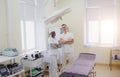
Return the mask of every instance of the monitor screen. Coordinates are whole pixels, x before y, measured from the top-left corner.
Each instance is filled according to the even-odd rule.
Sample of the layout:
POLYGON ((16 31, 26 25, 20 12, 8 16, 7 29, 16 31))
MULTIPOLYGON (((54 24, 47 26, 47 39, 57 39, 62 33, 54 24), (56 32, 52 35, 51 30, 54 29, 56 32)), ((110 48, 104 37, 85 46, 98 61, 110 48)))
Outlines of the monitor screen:
POLYGON ((7 71, 6 68, 2 68, 1 70, 0 68, 0 72, 3 73, 7 71))

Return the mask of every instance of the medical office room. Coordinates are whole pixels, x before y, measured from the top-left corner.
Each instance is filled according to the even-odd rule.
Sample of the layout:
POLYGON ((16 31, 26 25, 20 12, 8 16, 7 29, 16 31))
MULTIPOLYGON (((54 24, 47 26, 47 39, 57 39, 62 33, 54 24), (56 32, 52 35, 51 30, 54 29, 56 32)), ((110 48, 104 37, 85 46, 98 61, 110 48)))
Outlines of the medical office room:
POLYGON ((0 0, 0 77, 120 77, 120 21, 120 0, 0 0))

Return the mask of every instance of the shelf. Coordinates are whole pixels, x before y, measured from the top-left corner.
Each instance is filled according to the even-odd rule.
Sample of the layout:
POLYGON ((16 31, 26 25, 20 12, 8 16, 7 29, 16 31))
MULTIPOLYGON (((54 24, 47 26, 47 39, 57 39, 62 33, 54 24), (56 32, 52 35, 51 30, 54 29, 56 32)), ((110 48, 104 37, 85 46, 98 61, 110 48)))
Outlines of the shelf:
POLYGON ((30 68, 36 67, 42 64, 42 58, 38 58, 40 59, 32 60, 26 60, 22 59, 23 66, 26 67, 32 67, 30 68))
POLYGON ((120 51, 120 47, 114 47, 116 48, 112 48, 112 51, 120 51))
POLYGON ((39 72, 34 75, 30 75, 30 71, 28 71, 24 74, 26 74, 26 76, 30 77, 28 76, 33 77, 35 77, 39 75, 43 75, 43 70, 39 71, 37 71, 39 72))
POLYGON ((0 55, 0 63, 7 61, 12 60, 18 57, 20 57, 20 55, 12 57, 11 57, 0 55))
POLYGON ((12 77, 20 74, 24 72, 24 70, 22 70, 14 74, 8 76, 8 77, 12 77))
POLYGON ((10 57, 4 56, 0 56, 0 63, 11 60, 15 58, 16 57, 10 57))
POLYGON ((112 60, 116 61, 120 60, 120 59, 116 59, 112 58, 112 60))
MULTIPOLYGON (((0 63, 2 63, 8 61, 16 61, 14 60, 18 57, 20 57, 20 55, 12 57, 11 57, 0 55, 0 63)), ((13 77, 22 73, 24 73, 24 69, 20 69, 19 71, 11 75, 7 76, 8 77, 13 77)))

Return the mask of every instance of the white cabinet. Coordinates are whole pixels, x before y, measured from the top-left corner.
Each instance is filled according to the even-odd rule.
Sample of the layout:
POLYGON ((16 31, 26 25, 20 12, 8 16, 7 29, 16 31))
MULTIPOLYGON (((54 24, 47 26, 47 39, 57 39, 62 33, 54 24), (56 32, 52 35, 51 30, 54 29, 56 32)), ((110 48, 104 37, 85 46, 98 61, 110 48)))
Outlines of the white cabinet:
POLYGON ((39 58, 35 60, 31 60, 25 59, 26 60, 22 59, 22 63, 24 68, 27 67, 29 68, 29 71, 26 72, 26 77, 28 76, 33 77, 38 77, 36 76, 41 77, 44 75, 43 72, 42 63, 43 65, 43 58, 39 58), (38 71, 37 69, 37 71, 33 69, 38 68, 40 70, 38 71), (35 74, 33 76, 33 72, 34 70, 35 74))
MULTIPOLYGON (((16 58, 20 56, 13 57, 9 57, 0 55, 0 64, 4 64, 2 63, 5 62, 10 61, 10 63, 15 61, 16 58)), ((20 68, 22 69, 20 69, 15 73, 12 74, 6 77, 13 77, 17 75, 21 75, 22 72, 24 74, 24 69, 20 68)), ((23 75, 23 76, 24 76, 25 75, 23 75)))
POLYGON ((32 68, 42 65, 42 61, 43 63, 42 58, 38 58, 40 59, 32 60, 27 60, 29 59, 26 60, 22 59, 23 66, 26 67, 31 67, 32 68))
POLYGON ((110 54, 110 63, 109 61, 110 70, 112 70, 113 60, 116 61, 120 61, 120 47, 115 47, 111 49, 110 54))

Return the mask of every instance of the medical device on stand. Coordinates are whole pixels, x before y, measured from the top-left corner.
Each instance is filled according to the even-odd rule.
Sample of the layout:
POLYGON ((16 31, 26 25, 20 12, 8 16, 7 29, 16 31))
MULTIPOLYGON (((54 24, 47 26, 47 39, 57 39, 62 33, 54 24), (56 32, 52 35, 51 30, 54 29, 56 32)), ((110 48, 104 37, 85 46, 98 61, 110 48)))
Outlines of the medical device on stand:
POLYGON ((33 60, 35 60, 39 58, 43 57, 43 56, 40 51, 36 50, 38 51, 34 51, 34 52, 29 54, 25 54, 24 59, 33 60))
POLYGON ((19 54, 18 50, 15 48, 6 48, 2 50, 2 55, 10 57, 18 56, 19 54))
POLYGON ((4 64, 0 64, 0 77, 7 76, 9 75, 9 71, 5 65, 4 64))
POLYGON ((43 57, 44 57, 39 50, 32 50, 32 52, 28 53, 26 53, 22 60, 21 60, 24 68, 28 68, 30 70, 26 70, 25 73, 26 77, 44 77, 44 75, 43 70, 44 72, 43 67, 43 57))

